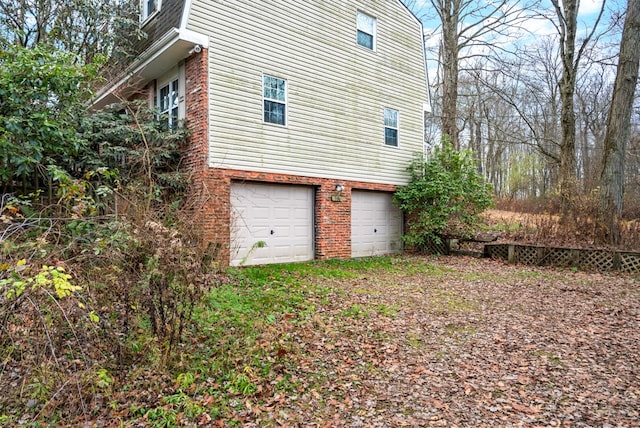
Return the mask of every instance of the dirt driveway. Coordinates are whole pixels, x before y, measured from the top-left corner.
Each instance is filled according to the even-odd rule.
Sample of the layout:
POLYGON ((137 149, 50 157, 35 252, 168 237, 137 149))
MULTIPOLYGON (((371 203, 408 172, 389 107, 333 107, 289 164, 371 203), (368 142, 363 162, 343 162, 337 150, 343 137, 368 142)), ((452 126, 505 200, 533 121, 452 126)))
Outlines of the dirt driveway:
POLYGON ((330 291, 315 302, 317 309, 308 322, 284 324, 276 337, 266 338, 282 342, 281 377, 297 386, 297 394, 276 394, 263 405, 244 414, 246 427, 279 424, 283 426, 358 427, 437 426, 456 427, 640 427, 640 281, 638 277, 508 265, 498 261, 456 257, 435 258, 415 258, 393 270, 376 270, 351 278, 312 278, 330 291))

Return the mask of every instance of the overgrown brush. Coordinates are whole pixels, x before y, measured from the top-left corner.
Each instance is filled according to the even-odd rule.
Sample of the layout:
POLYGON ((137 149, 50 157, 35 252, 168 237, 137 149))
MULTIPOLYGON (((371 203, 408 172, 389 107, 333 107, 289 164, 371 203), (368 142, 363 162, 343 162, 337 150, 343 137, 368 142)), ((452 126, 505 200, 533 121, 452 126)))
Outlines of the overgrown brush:
MULTIPOLYGON (((135 212, 115 218, 51 219, 41 218, 38 224, 49 224, 46 229, 29 224, 2 242, 2 262, 0 266, 0 358, 0 389, 9 393, 0 395, 0 413, 13 414, 14 420, 36 420, 47 414, 52 420, 88 415, 104 393, 138 365, 161 368, 171 364, 174 349, 192 318, 192 311, 201 301, 214 277, 203 264, 204 252, 197 242, 198 232, 189 210, 169 209, 171 220, 155 211, 135 212), (76 237, 79 227, 83 230, 82 239, 76 237)), ((8 219, 6 225, 16 223, 8 219)))
POLYGON ((159 128, 155 112, 144 110, 138 105, 124 105, 131 110, 129 116, 109 112, 94 118, 100 151, 94 154, 94 165, 80 176, 57 166, 46 169, 54 184, 56 205, 43 205, 38 191, 28 195, 2 195, 0 208, 0 392, 0 425, 26 423, 45 420, 50 423, 88 420, 93 410, 104 407, 106 399, 117 385, 140 367, 162 370, 172 364, 175 349, 192 321, 192 313, 216 278, 200 243, 196 206, 201 202, 193 195, 187 196, 188 175, 181 168, 181 155, 187 135, 185 129, 169 130, 159 128), (106 159, 99 160, 115 152, 125 161, 126 168, 118 169, 106 159))
MULTIPOLYGON (((550 197, 526 201, 501 200, 496 206, 500 209, 523 213, 533 213, 522 226, 509 233, 506 238, 530 243, 585 248, 598 246, 596 239, 595 221, 597 214, 598 195, 597 190, 587 194, 574 195, 570 202, 571 209, 567 215, 562 216, 559 211, 559 200, 550 197)), ((635 218, 622 219, 620 226, 621 230, 621 242, 616 247, 609 245, 612 249, 632 251, 640 251, 640 222, 635 218)), ((512 229, 505 226, 504 230, 512 229)))

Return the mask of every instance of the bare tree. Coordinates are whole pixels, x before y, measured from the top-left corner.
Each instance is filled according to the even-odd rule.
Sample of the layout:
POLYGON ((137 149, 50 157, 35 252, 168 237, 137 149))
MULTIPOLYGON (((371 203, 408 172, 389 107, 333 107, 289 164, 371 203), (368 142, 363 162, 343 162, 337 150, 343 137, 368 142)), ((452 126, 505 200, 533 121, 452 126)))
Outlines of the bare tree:
MULTIPOLYGON (((492 0, 488 1, 466 0, 429 0, 440 24, 441 42, 438 48, 438 59, 441 78, 437 79, 441 86, 437 89, 441 95, 440 118, 442 134, 448 135, 455 148, 460 149, 460 133, 463 128, 459 123, 460 117, 458 113, 458 84, 462 63, 476 56, 485 56, 500 51, 502 44, 496 42, 496 38, 508 39, 526 17, 528 7, 518 0, 492 0)), ((415 0, 408 0, 404 3, 415 12, 419 12, 415 0)))
POLYGON ((576 94, 576 100, 578 160, 578 176, 582 178, 582 192, 587 193, 595 189, 599 184, 602 155, 602 145, 606 131, 607 116, 611 101, 612 91, 612 82, 614 78, 614 71, 607 65, 599 64, 599 67, 593 67, 588 74, 582 77, 578 83, 576 94))
POLYGON ((620 52, 612 102, 608 117, 603 156, 603 167, 601 177, 601 190, 598 209, 598 217, 596 225, 596 239, 603 243, 618 244, 620 240, 619 220, 622 213, 624 189, 624 175, 626 147, 630 137, 630 129, 632 109, 638 76, 640 57, 640 1, 630 0, 627 4, 626 16, 620 46, 620 52))
MULTIPOLYGON (((550 39, 544 38, 539 46, 531 46, 514 55, 499 61, 492 59, 495 63, 492 67, 480 66, 464 74, 473 76, 478 85, 478 99, 474 102, 482 107, 481 119, 486 130, 482 135, 485 141, 487 153, 502 153, 500 158, 486 157, 486 174, 501 195, 521 198, 538 196, 553 188, 557 180, 557 173, 559 162, 559 118, 560 104, 557 84, 560 67, 558 57, 554 50, 554 45, 550 39), (517 182, 518 191, 509 189, 517 182), (528 183, 521 182, 528 179, 528 183)), ((479 147, 479 136, 475 136, 474 144, 479 147)), ((469 98, 462 87, 462 98, 469 98)))
MULTIPOLYGON (((524 2, 518 10, 510 1, 446 0, 415 1, 407 0, 406 4, 421 17, 430 12, 441 27, 434 30, 434 34, 442 33, 438 45, 431 40, 431 49, 437 49, 438 73, 434 81, 434 119, 439 122, 442 134, 448 134, 457 148, 468 145, 475 153, 483 172, 501 194, 521 197, 536 196, 558 189, 563 214, 570 214, 577 193, 591 191, 597 183, 602 155, 607 113, 611 99, 614 62, 618 47, 602 36, 617 28, 623 15, 616 3, 604 0, 592 20, 582 23, 578 17, 580 0, 550 0, 551 7, 543 10, 540 5, 523 10, 524 2), (522 39, 522 46, 510 36, 518 33, 521 18, 533 16, 553 24, 553 34, 522 39), (516 193, 510 189, 522 173, 534 180, 528 187, 518 184, 516 193), (432 7, 417 9, 418 4, 430 3, 432 7), (604 23, 610 13, 612 20, 604 23)), ((543 21, 528 21, 528 28, 541 28, 543 21)))
POLYGON ((590 31, 582 40, 579 47, 575 47, 578 30, 578 13, 580 4, 580 0, 551 0, 555 13, 555 19, 551 20, 559 37, 560 56, 563 70, 559 84, 559 88, 562 105, 560 115, 561 119, 562 137, 560 145, 560 203, 562 213, 566 215, 572 210, 571 201, 577 190, 577 180, 576 173, 577 169, 575 148, 576 144, 576 121, 574 99, 579 65, 585 54, 585 51, 595 34, 605 9, 606 0, 603 0, 600 11, 590 31))

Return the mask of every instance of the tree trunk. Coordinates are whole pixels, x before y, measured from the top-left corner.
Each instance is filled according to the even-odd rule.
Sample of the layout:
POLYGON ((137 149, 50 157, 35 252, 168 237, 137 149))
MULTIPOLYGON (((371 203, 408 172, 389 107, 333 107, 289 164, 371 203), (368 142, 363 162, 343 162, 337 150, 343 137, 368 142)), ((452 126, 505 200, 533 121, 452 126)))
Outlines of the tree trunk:
POLYGON ((483 149, 482 126, 482 122, 478 119, 475 123, 475 140, 476 144, 475 151, 478 164, 478 169, 480 173, 485 174, 485 169, 483 161, 483 149))
POLYGON ((559 87, 562 105, 561 110, 561 119, 562 137, 560 147, 560 202, 561 210, 563 217, 571 213, 571 202, 577 192, 575 143, 576 139, 576 123, 574 105, 574 98, 576 82, 577 66, 575 59, 575 44, 577 25, 577 14, 579 2, 575 0, 566 0, 560 5, 557 0, 553 1, 558 17, 561 40, 561 58, 563 65, 563 72, 559 87))
POLYGON ((620 53, 611 107, 609 113, 604 145, 603 166, 600 181, 601 190, 598 207, 598 217, 596 223, 596 241, 603 244, 612 244, 616 245, 620 243, 620 219, 623 206, 625 154, 630 135, 630 122, 634 95, 638 78, 640 55, 640 0, 628 0, 627 9, 620 47, 620 53))
POLYGON ((562 131, 562 138, 560 148, 561 153, 560 160, 560 197, 561 211, 563 215, 568 215, 572 209, 572 201, 575 197, 577 190, 575 145, 576 135, 576 130, 574 106, 573 101, 574 87, 563 78, 561 91, 563 102, 561 115, 562 131))
POLYGON ((442 44, 443 89, 442 106, 442 133, 449 136, 452 146, 458 151, 460 147, 458 137, 457 120, 458 75, 459 71, 459 48, 458 31, 460 0, 440 0, 442 28, 442 44))

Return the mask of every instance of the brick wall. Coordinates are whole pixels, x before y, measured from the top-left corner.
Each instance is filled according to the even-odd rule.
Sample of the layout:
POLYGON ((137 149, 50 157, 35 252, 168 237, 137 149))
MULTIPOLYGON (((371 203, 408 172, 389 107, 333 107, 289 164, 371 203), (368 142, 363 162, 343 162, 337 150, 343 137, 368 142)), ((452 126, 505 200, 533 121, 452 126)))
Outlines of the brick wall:
POLYGON ((204 201, 202 215, 203 239, 205 243, 213 242, 219 250, 219 262, 224 265, 228 264, 230 259, 230 225, 232 221, 230 196, 232 182, 255 182, 312 186, 315 190, 315 257, 319 259, 351 258, 351 193, 352 189, 386 191, 393 192, 396 186, 390 185, 291 175, 209 168, 204 175, 203 187, 211 197, 204 201), (344 186, 344 190, 338 193, 334 188, 338 183, 344 186))
POLYGON ((185 112, 188 126, 191 132, 188 152, 185 158, 187 168, 194 172, 194 180, 202 182, 203 172, 207 169, 208 149, 208 82, 207 49, 202 49, 200 53, 194 54, 185 60, 185 112))

